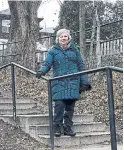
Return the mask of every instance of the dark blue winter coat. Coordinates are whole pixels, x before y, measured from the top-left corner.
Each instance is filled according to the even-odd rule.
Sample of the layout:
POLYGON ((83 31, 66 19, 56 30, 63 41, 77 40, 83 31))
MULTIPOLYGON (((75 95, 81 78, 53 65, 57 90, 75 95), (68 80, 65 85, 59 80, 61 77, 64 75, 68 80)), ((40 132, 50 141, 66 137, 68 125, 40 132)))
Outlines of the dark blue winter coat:
MULTIPOLYGON (((70 44, 70 46, 68 49, 64 50, 58 45, 60 44, 56 44, 53 48, 48 51, 48 54, 43 65, 41 67, 39 71, 43 72, 45 75, 53 66, 53 77, 56 77, 69 74, 76 73, 80 71, 83 71, 83 62, 79 51, 75 45, 74 44, 70 44)), ((64 100, 79 99, 80 95, 79 93, 79 89, 80 85, 89 85, 88 78, 88 76, 86 75, 82 75, 80 76, 76 76, 58 80, 52 81, 51 85, 52 87, 52 99, 55 100, 64 100)))

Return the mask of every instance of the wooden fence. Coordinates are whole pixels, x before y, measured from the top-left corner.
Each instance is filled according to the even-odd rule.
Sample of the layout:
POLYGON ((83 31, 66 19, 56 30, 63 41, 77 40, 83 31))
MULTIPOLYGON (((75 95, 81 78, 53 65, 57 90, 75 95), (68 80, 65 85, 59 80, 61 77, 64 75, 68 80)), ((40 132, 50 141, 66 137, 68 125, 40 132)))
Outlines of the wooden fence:
MULTIPOLYGON (((103 41, 98 44, 98 48, 96 43, 95 45, 94 43, 94 50, 95 50, 92 56, 88 55, 90 56, 85 57, 85 62, 90 70, 90 68, 95 68, 101 66, 103 62, 102 57, 108 57, 109 55, 113 56, 111 55, 121 54, 123 51, 123 39, 122 37, 120 38, 109 40, 103 41), (96 49, 97 47, 97 51, 96 53, 96 49)), ((18 58, 19 56, 20 55, 16 55, 8 54, 8 52, 7 47, 10 45, 4 44, 0 44, 0 65, 8 63, 7 59, 8 60, 10 60, 11 57, 13 61, 15 57, 18 58)), ((44 52, 40 52, 38 53, 37 51, 36 56, 36 60, 38 64, 44 60, 45 58, 43 57, 45 57, 47 53, 46 51, 44 52)), ((90 48, 89 46, 88 50, 90 48)))
POLYGON ((101 42, 100 43, 100 48, 101 56, 106 55, 111 55, 121 53, 123 52, 123 38, 118 38, 116 39, 109 40, 101 42))

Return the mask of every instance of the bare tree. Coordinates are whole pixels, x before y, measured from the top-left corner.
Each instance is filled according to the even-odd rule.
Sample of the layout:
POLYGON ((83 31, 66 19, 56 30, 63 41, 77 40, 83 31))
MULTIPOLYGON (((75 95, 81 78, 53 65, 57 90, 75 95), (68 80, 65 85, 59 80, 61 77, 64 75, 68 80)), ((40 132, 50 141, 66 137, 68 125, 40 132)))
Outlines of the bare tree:
POLYGON ((97 67, 100 67, 101 65, 101 57, 100 44, 100 21, 98 16, 97 9, 96 10, 96 16, 97 28, 96 41, 96 49, 97 63, 97 67))
POLYGON ((12 43, 9 47, 9 48, 11 51, 11 53, 15 53, 15 54, 19 53, 21 54, 21 58, 20 61, 22 65, 33 70, 35 69, 35 57, 36 45, 36 41, 38 37, 39 30, 39 26, 38 25, 39 21, 37 17, 37 11, 41 3, 41 1, 8 1, 9 6, 10 8, 11 16, 11 20, 10 37, 9 42, 21 41, 13 45, 12 43))
POLYGON ((80 48, 82 56, 84 57, 84 51, 86 50, 86 46, 85 31, 85 1, 79 1, 79 10, 80 8, 79 13, 79 24, 80 38, 80 48))
POLYGON ((95 36, 96 22, 96 8, 94 6, 93 12, 94 16, 93 17, 93 22, 92 31, 91 38, 90 51, 90 57, 92 57, 93 53, 93 47, 95 40, 95 36), (94 14, 94 12, 95 12, 95 13, 94 14))

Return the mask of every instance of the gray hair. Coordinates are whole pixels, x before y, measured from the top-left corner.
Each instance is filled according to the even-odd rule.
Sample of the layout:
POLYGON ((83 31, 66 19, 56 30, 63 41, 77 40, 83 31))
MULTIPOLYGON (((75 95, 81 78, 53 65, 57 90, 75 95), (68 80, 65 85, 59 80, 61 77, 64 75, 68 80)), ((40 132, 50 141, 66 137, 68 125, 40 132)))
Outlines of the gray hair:
POLYGON ((56 38, 55 42, 58 43, 59 41, 59 37, 60 37, 62 33, 67 33, 68 34, 69 42, 70 42, 72 38, 70 34, 70 31, 66 29, 62 29, 58 30, 56 34, 56 38))

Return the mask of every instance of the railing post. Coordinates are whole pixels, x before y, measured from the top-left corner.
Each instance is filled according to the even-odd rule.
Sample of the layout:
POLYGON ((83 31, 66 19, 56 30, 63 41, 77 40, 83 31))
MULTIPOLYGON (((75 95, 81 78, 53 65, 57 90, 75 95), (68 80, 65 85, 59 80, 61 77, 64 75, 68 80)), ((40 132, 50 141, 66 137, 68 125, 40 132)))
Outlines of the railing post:
POLYGON ((15 92, 15 75, 14 66, 15 65, 11 64, 11 72, 12 86, 12 94, 13 108, 13 118, 16 123, 16 105, 15 92))
POLYGON ((51 150, 54 150, 54 138, 53 125, 53 113, 52 100, 52 95, 51 82, 52 81, 48 80, 48 99, 49 113, 49 118, 50 132, 50 144, 51 150))
POLYGON ((3 43, 3 48, 2 59, 2 64, 4 61, 4 45, 3 43))
POLYGON ((109 113, 110 127, 111 142, 111 149, 113 150, 117 150, 117 147, 116 134, 115 119, 114 108, 114 104, 113 89, 112 77, 112 73, 111 69, 108 68, 106 71, 107 73, 107 81, 108 95, 108 99, 109 113))

